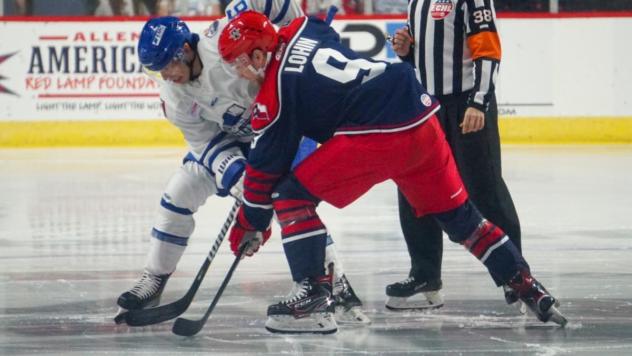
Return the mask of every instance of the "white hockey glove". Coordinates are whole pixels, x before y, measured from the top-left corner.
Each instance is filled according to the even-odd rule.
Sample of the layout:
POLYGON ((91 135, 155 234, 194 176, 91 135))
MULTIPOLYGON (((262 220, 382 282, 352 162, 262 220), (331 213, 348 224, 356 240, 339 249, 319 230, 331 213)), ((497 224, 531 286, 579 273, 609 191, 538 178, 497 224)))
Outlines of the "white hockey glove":
POLYGON ((245 169, 246 161, 242 153, 237 151, 235 152, 224 152, 220 153, 213 164, 212 168, 215 173, 215 176, 217 188, 217 194, 223 197, 231 195, 239 199, 241 199, 243 188, 243 176, 245 169))

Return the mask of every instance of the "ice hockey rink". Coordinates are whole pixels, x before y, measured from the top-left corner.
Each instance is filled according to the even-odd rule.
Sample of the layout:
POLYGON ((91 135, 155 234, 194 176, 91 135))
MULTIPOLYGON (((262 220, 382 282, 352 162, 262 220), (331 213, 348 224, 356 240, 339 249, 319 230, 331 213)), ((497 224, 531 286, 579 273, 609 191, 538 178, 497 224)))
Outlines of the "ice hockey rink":
MULTIPOLYGON (((382 184, 348 208, 342 211, 325 205, 319 209, 336 242, 348 276, 373 324, 362 327, 339 327, 337 334, 293 336, 270 334, 264 328, 266 307, 290 291, 289 273, 276 229, 272 239, 252 258, 243 260, 203 330, 196 337, 184 338, 171 333, 172 321, 139 329, 113 323, 116 297, 134 284, 142 269, 153 219, 165 182, 178 165, 185 149, 0 149, 0 355, 172 355, 179 354, 328 355, 401 354, 465 355, 632 355, 632 146, 504 146, 503 169, 522 221, 524 252, 536 277, 561 301, 560 309, 570 321, 566 328, 541 323, 531 315, 523 316, 506 304, 479 261, 446 239, 443 267, 445 307, 430 313, 396 313, 384 309, 384 286, 407 276, 408 257, 398 222, 395 188, 390 182, 382 184)), ((166 288, 162 302, 174 301, 184 295, 226 218, 232 201, 212 197, 197 215, 197 227, 184 258, 166 288)), ((201 318, 234 258, 225 242, 216 257, 192 306, 184 315, 190 318, 201 318)))

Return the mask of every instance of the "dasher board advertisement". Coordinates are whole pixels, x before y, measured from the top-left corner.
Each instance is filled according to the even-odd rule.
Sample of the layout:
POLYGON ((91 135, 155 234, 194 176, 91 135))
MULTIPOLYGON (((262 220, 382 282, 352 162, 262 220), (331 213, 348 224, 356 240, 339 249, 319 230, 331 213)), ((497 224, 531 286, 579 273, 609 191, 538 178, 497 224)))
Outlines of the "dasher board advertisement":
MULTIPOLYGON (((0 19, 0 95, 0 121, 61 120, 131 120, 154 119, 162 117, 157 83, 143 72, 137 58, 136 46, 140 30, 145 20, 141 18, 103 19, 71 17, 51 19, 24 18, 20 20, 6 18, 0 19)), ((500 14, 499 25, 503 53, 497 85, 497 95, 500 115, 506 117, 535 117, 558 118, 590 117, 631 118, 632 102, 628 97, 632 90, 632 68, 625 59, 632 58, 632 48, 629 39, 632 34, 632 17, 586 17, 545 18, 522 16, 505 18, 500 14)), ((369 18, 336 17, 331 25, 340 33, 342 41, 365 56, 381 60, 398 60, 384 36, 405 25, 405 17, 387 17, 373 16, 369 18)), ((210 25, 215 19, 186 19, 192 31, 200 32, 210 25)))

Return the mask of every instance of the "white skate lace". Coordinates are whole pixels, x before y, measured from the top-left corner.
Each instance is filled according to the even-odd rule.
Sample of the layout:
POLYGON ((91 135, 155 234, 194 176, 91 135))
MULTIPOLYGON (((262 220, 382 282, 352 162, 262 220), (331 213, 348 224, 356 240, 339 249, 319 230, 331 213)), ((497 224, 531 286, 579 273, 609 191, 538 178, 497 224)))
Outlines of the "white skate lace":
POLYGON ((160 283, 160 279, 157 277, 147 272, 145 272, 142 276, 138 283, 130 290, 130 294, 131 293, 142 299, 144 299, 154 294, 159 289, 160 283))
POLYGON ((401 284, 405 285, 409 284, 414 283, 415 279, 415 278, 411 276, 404 280, 399 282, 401 284))
POLYGON ((300 282, 296 283, 295 283, 294 287, 286 297, 285 304, 292 303, 299 300, 307 295, 309 287, 309 282, 306 278, 300 282))

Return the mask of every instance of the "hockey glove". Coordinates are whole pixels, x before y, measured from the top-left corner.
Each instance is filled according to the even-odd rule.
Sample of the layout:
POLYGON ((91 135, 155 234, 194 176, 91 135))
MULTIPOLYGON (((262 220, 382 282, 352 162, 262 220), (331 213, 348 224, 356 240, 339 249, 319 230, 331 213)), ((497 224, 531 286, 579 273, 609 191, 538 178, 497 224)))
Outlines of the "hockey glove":
POLYGON ((221 152, 212 164, 212 170, 215 175, 216 183, 218 189, 217 194, 222 197, 228 196, 229 194, 240 200, 243 187, 243 176, 246 165, 246 161, 241 152, 241 151, 234 150, 221 152))
POLYGON ((249 230, 240 223, 240 219, 239 217, 231 229, 229 237, 230 245, 231 249, 236 256, 240 248, 244 243, 249 243, 249 247, 244 252, 245 255, 250 256, 257 252, 260 246, 264 244, 271 237, 271 228, 267 228, 264 232, 253 230, 249 230))

